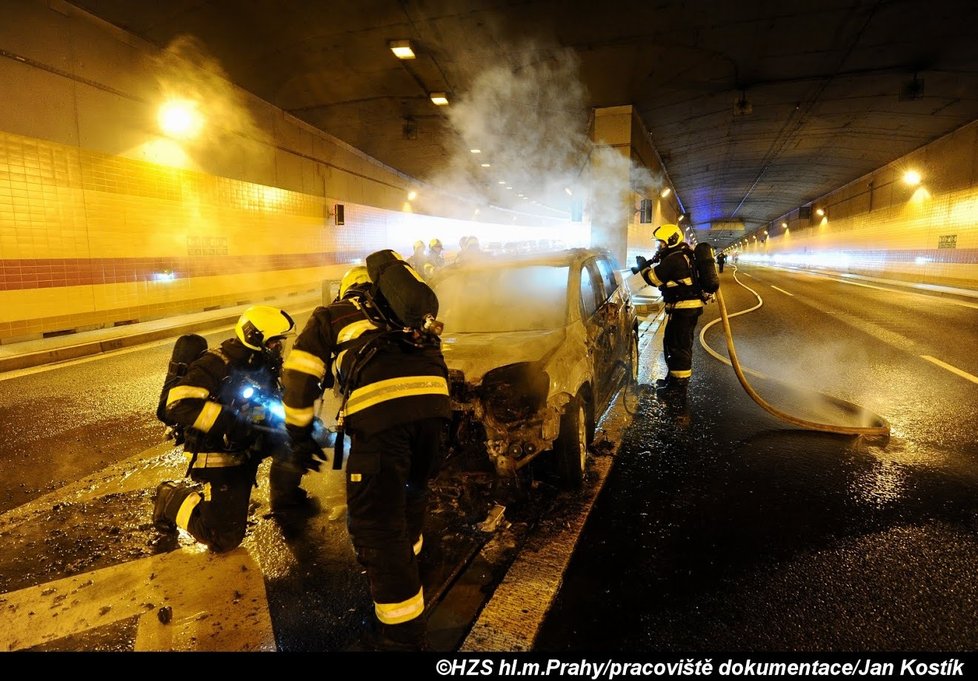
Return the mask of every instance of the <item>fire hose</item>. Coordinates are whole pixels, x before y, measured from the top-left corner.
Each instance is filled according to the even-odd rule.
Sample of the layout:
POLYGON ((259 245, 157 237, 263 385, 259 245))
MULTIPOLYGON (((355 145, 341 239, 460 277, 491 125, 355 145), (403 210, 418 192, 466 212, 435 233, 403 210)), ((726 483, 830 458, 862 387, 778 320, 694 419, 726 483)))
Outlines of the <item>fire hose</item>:
MULTIPOLYGON (((742 387, 753 400, 766 411, 777 418, 807 430, 880 438, 890 438, 890 425, 883 417, 873 414, 877 425, 865 426, 853 426, 815 422, 794 416, 775 407, 762 398, 748 382, 745 373, 749 372, 763 379, 770 379, 762 374, 742 367, 737 356, 729 319, 756 310, 764 304, 760 295, 737 278, 735 268, 734 280, 741 286, 754 294, 758 301, 755 306, 732 314, 728 314, 721 289, 715 295, 720 309, 720 317, 705 325, 700 332, 700 343, 707 352, 716 359, 732 366, 742 387), (729 356, 729 360, 710 348, 705 341, 705 332, 718 321, 722 324, 729 356)), ((818 394, 827 401, 851 413, 865 411, 857 405, 823 393, 818 394)))

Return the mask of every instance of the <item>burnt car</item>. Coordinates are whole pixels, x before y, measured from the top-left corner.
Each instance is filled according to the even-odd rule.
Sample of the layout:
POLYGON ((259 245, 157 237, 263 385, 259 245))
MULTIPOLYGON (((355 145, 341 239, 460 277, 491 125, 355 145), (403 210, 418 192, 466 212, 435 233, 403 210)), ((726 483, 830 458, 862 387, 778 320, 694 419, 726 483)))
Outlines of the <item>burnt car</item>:
POLYGON ((498 475, 516 477, 517 472, 542 455, 553 455, 552 463, 562 487, 579 488, 584 480, 588 447, 594 437, 595 423, 628 380, 638 378, 638 322, 635 309, 613 255, 600 249, 574 249, 555 253, 486 258, 440 269, 430 282, 439 299, 439 319, 445 323, 442 347, 448 367, 453 411, 452 448, 483 448, 498 475))

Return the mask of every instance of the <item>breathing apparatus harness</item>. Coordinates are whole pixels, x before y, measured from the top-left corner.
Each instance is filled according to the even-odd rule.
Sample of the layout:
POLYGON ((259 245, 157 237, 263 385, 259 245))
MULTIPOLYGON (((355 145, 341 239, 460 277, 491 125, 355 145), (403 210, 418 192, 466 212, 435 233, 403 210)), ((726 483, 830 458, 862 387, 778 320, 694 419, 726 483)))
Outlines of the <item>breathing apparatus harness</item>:
MULTIPOLYGON (((344 298, 365 315, 380 331, 374 334, 356 350, 348 375, 341 382, 341 402, 336 415, 336 425, 332 469, 341 470, 344 457, 344 423, 346 407, 350 394, 359 381, 360 374, 373 358, 384 343, 398 342, 415 349, 439 345, 443 324, 431 315, 426 315, 421 328, 413 328, 397 323, 395 316, 386 304, 377 286, 373 284, 353 287, 344 298)), ((336 348, 336 354, 361 343, 361 339, 353 339, 339 344, 336 348)))

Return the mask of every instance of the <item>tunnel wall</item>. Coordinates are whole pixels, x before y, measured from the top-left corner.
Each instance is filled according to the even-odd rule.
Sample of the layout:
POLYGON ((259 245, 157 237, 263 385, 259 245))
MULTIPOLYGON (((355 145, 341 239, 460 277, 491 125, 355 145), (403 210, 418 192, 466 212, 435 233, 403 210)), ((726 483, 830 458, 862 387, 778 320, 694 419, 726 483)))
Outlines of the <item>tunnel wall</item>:
MULTIPOLYGON (((405 199, 420 183, 230 84, 215 63, 190 40, 160 49, 59 0, 4 0, 0 25, 0 290, 0 344, 318 292, 324 279, 337 279, 354 260, 382 247, 409 249, 413 240, 440 237, 451 252, 460 237, 474 232, 472 221, 424 215, 405 199), (193 141, 176 142, 160 135, 156 120, 158 104, 178 87, 190 87, 210 108, 207 133, 193 141)), ((534 236, 559 237, 561 223, 555 221, 534 236)))
POLYGON ((744 258, 922 284, 978 290, 978 120, 907 155, 890 164, 812 202, 811 218, 801 219, 798 209, 770 223, 766 239, 763 234, 740 250, 744 258), (913 168, 923 177, 919 186, 911 187, 902 180, 905 172, 913 168), (817 214, 818 208, 825 211, 824 217, 817 214))

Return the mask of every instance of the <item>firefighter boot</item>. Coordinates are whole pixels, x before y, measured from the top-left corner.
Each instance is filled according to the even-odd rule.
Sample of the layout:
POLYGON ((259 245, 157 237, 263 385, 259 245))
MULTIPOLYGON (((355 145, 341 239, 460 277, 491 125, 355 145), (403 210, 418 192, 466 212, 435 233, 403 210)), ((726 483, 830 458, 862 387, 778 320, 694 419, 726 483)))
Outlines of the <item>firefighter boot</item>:
POLYGON ((274 516, 310 517, 317 514, 322 510, 318 500, 310 496, 300 485, 304 470, 298 468, 291 463, 273 460, 269 472, 269 492, 271 511, 274 516))
POLYGON ((361 642, 361 647, 371 651, 414 652, 430 650, 426 636, 426 627, 423 619, 419 617, 404 623, 391 625, 374 622, 372 627, 367 630, 361 642))
POLYGON ((670 374, 665 378, 656 381, 656 391, 657 395, 681 394, 685 392, 689 382, 688 378, 684 379, 676 378, 670 374))
POLYGON ((157 530, 164 533, 174 533, 177 529, 176 519, 185 501, 192 495, 198 495, 196 491, 183 484, 170 481, 164 481, 157 486, 153 513, 153 523, 157 530))

